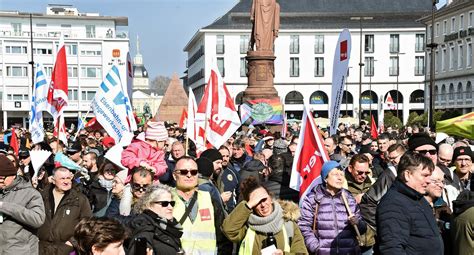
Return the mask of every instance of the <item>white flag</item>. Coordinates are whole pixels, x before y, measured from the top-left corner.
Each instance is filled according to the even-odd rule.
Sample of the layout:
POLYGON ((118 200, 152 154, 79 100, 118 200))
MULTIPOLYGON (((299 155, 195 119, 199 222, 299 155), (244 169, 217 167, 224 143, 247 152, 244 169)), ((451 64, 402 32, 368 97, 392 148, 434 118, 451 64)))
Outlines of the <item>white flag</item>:
POLYGON ((44 139, 43 114, 42 111, 48 111, 51 106, 47 100, 49 85, 47 78, 44 72, 43 66, 40 64, 36 64, 35 83, 33 88, 31 106, 30 119, 30 123, 29 130, 31 134, 32 142, 35 144, 43 141, 44 139))
POLYGON ((114 64, 101 84, 92 103, 92 108, 96 116, 97 120, 108 133, 117 143, 121 142, 123 137, 127 137, 130 132, 129 125, 127 119, 127 99, 122 89, 122 83, 120 77, 119 71, 114 64))
POLYGON ((197 135, 196 130, 197 132, 197 128, 195 120, 195 116, 197 109, 197 105, 194 93, 193 92, 192 88, 189 88, 188 102, 188 106, 187 110, 188 114, 186 126, 187 131, 187 135, 189 139, 196 143, 196 139, 197 135))

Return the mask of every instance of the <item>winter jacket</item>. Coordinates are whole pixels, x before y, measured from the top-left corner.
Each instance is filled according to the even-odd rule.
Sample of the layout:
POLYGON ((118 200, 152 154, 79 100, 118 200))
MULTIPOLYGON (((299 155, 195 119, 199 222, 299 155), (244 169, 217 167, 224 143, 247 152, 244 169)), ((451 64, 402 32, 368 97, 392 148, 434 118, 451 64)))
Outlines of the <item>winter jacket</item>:
POLYGON ((470 255, 474 254, 474 191, 463 191, 453 203, 454 212, 453 213, 453 220, 451 226, 451 234, 453 242, 452 246, 453 250, 452 254, 459 255, 470 255))
POLYGON ((147 247, 153 249, 153 254, 168 255, 176 255, 181 249, 181 243, 180 238, 183 233, 181 227, 177 228, 178 222, 173 218, 173 222, 169 222, 165 225, 157 214, 149 210, 145 210, 143 213, 138 215, 131 221, 130 226, 133 232, 130 245, 129 246, 129 250, 127 254, 134 255, 136 250, 136 238, 145 238, 147 242, 147 247))
POLYGON ((246 179, 252 176, 256 178, 258 180, 263 180, 263 175, 259 172, 262 172, 265 168, 266 167, 260 160, 256 159, 253 159, 246 163, 245 163, 239 172, 241 182, 242 182, 246 179))
POLYGON ((388 169, 382 172, 377 180, 372 186, 364 195, 361 200, 360 204, 360 208, 361 214, 363 218, 372 228, 376 229, 376 212, 377 206, 381 199, 386 193, 389 189, 394 181, 395 181, 396 177, 391 170, 388 169))
POLYGON ((68 240, 71 242, 75 227, 81 219, 92 216, 92 214, 88 199, 78 190, 74 188, 65 193, 55 212, 54 209, 54 202, 53 191, 54 185, 50 185, 50 187, 44 190, 41 194, 42 195, 45 207, 46 217, 44 224, 38 229, 38 236, 40 240, 40 254, 49 255, 68 255, 73 249, 72 247, 65 244, 68 240))
POLYGON ((220 192, 228 192, 226 191, 232 192, 231 198, 225 203, 226 205, 227 212, 231 212, 235 207, 237 203, 238 198, 240 194, 240 190, 239 186, 240 182, 240 174, 233 169, 231 164, 223 169, 222 173, 218 176, 217 181, 217 186, 220 192))
POLYGON ((3 216, 3 221, 0 225, 0 254, 13 254, 17 255, 24 254, 38 254, 38 239, 36 235, 37 229, 44 223, 45 217, 45 211, 43 201, 39 192, 34 189, 31 184, 21 177, 16 177, 12 184, 4 189, 0 189, 0 212, 3 216))
POLYGON ((110 191, 108 191, 99 184, 99 180, 97 179, 98 180, 94 180, 90 186, 89 191, 88 197, 94 216, 101 217, 105 216, 107 208, 108 208, 111 202, 113 193, 112 195, 111 189, 110 191))
MULTIPOLYGON (((245 237, 249 228, 247 222, 252 212, 253 211, 246 206, 247 201, 241 201, 237 206, 231 214, 224 221, 222 227, 224 232, 229 239, 235 243, 239 244, 245 237)), ((298 227, 295 222, 289 221, 292 225, 294 231, 293 236, 289 245, 291 254, 299 253, 300 254, 308 254, 304 244, 304 240, 298 227)), ((266 235, 259 232, 256 232, 254 244, 252 251, 252 255, 256 255, 260 254, 261 247, 263 242, 267 237, 266 235)), ((290 242, 290 240, 284 240, 283 228, 279 232, 274 235, 277 243, 277 248, 283 250, 285 242, 290 242)))
POLYGON ((366 223, 361 219, 359 208, 354 198, 348 190, 342 189, 333 196, 329 192, 322 184, 315 187, 302 201, 301 214, 298 224, 304 237, 306 246, 309 252, 322 255, 325 254, 361 254, 354 227, 348 221, 348 214, 342 198, 343 191, 350 208, 353 213, 358 219, 358 227, 360 234, 364 234, 366 230, 366 223), (316 219, 316 235, 313 231, 313 225, 315 216, 316 204, 319 204, 316 219))
POLYGON ((236 172, 240 172, 240 171, 243 167, 245 163, 249 162, 253 158, 244 153, 241 158, 235 158, 233 157, 231 158, 229 163, 230 163, 235 171, 236 172))
POLYGON ((122 157, 121 162, 123 166, 129 168, 127 169, 132 169, 139 166, 143 160, 151 166, 155 168, 155 176, 159 177, 165 174, 167 170, 167 166, 164 158, 165 156, 164 151, 156 149, 146 142, 139 140, 134 140, 122 153, 122 157))
POLYGON ((357 183, 351 173, 347 170, 345 172, 345 177, 346 181, 344 183, 344 188, 350 191, 351 193, 354 197, 360 194, 364 194, 365 193, 369 190, 372 185, 372 182, 368 175, 362 184, 357 183))
POLYGON ((112 199, 110 204, 106 212, 106 217, 114 218, 115 219, 119 221, 122 225, 127 226, 128 226, 131 221, 135 216, 135 215, 132 210, 128 215, 124 215, 122 214, 120 208, 122 200, 114 196, 112 199))
POLYGON ((422 194, 421 194, 400 181, 396 180, 390 189, 382 199, 377 207, 376 221, 377 227, 377 234, 379 242, 380 254, 428 254, 430 255, 443 254, 443 242, 431 207, 422 194))

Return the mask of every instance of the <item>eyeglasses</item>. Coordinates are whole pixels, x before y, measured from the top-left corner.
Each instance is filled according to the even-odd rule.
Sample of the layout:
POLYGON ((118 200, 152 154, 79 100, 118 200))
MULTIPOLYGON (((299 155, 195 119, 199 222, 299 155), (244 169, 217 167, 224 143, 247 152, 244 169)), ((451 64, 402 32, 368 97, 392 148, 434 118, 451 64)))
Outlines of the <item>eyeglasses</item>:
POLYGON ((348 146, 352 146, 353 144, 352 143, 350 144, 340 143, 343 145, 348 146))
POLYGON ((357 175, 369 175, 370 173, 370 171, 356 171, 357 175))
POLYGON ((131 186, 131 188, 135 191, 145 192, 146 190, 149 186, 149 184, 139 185, 141 184, 132 183, 131 186))
POLYGON ((416 150, 414 151, 420 154, 425 155, 427 153, 429 153, 431 155, 435 155, 437 154, 437 150, 416 150))
POLYGON ((196 169, 178 169, 174 171, 176 172, 183 176, 188 176, 188 174, 191 174, 191 176, 196 176, 198 174, 198 170, 196 169))
POLYGON ((154 201, 152 203, 156 204, 160 204, 163 207, 168 207, 170 204, 172 208, 173 207, 174 207, 176 202, 174 201, 154 201))

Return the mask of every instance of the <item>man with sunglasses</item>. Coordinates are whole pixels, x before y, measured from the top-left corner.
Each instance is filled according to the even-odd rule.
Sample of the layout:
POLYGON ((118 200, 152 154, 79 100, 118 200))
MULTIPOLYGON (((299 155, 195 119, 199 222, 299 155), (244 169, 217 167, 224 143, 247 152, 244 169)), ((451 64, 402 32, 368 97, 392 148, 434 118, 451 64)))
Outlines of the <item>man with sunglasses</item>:
POLYGON ((35 232, 44 222, 45 218, 45 208, 40 193, 33 188, 30 182, 20 176, 17 176, 17 169, 9 159, 4 155, 0 153, 0 248, 0 254, 38 254, 38 238, 35 232))
POLYGON ((372 185, 372 182, 369 176, 372 173, 369 166, 370 160, 366 155, 362 154, 355 154, 351 159, 348 166, 347 171, 345 171, 346 182, 345 183, 344 188, 348 189, 355 198, 357 203, 359 204, 363 195, 369 190, 372 185))
POLYGON ((437 166, 438 156, 437 151, 437 147, 438 147, 434 140, 426 133, 416 133, 411 136, 408 141, 408 145, 409 151, 412 151, 418 153, 427 157, 431 159, 435 166, 436 164, 437 166))

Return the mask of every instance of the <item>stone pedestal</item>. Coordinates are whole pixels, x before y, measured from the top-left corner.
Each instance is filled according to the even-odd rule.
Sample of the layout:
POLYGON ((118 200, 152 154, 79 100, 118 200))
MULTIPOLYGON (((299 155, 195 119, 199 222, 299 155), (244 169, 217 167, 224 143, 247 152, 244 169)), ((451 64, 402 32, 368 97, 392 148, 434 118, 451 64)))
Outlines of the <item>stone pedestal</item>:
POLYGON ((274 61, 276 58, 272 51, 248 51, 246 56, 248 67, 248 86, 244 92, 243 97, 243 101, 252 100, 262 98, 268 99, 275 98, 279 98, 273 82, 274 77, 275 73, 274 68, 274 61))

